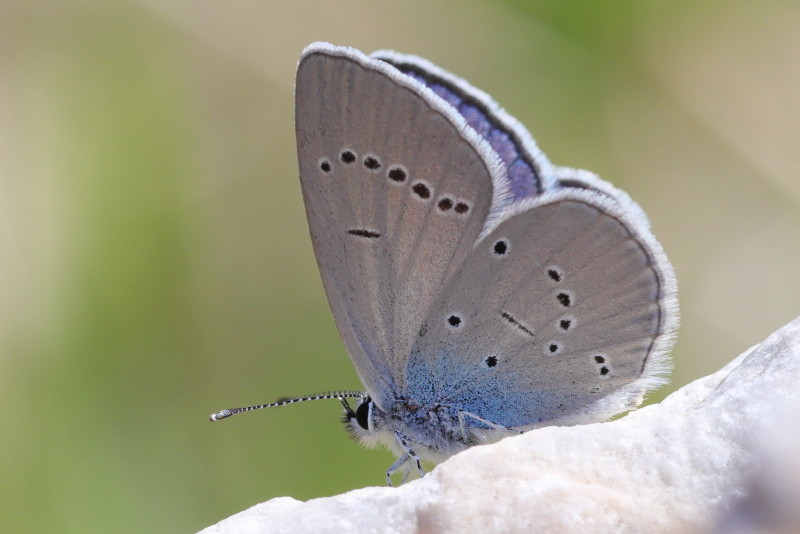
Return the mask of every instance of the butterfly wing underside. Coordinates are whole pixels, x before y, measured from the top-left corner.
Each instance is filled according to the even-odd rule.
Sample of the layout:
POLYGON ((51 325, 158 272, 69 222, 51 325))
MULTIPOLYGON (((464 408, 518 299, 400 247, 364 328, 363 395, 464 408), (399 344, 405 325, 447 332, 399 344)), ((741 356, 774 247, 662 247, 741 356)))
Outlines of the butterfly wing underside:
POLYGON ((645 390, 660 383, 659 374, 668 368, 663 352, 677 323, 674 276, 657 242, 646 231, 637 229, 615 200, 592 191, 566 190, 516 204, 476 247, 430 309, 408 362, 412 398, 448 405, 508 428, 528 428, 552 423, 567 424, 599 421, 638 405, 645 390))
POLYGON ((370 58, 352 49, 315 45, 306 50, 298 68, 296 83, 296 131, 301 184, 314 250, 337 328, 368 392, 379 406, 388 406, 392 393, 405 388, 407 358, 423 317, 448 278, 458 269, 476 241, 487 219, 502 200, 498 177, 502 168, 488 148, 431 92, 385 63, 370 58))

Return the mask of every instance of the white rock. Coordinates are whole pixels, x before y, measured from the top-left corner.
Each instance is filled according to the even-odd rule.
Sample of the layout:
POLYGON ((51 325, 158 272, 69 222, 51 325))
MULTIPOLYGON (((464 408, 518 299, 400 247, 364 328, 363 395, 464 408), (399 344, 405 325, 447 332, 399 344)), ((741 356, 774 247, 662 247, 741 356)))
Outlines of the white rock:
POLYGON ((570 427, 546 427, 490 445, 472 448, 447 460, 425 477, 398 488, 366 488, 331 497, 302 502, 289 498, 277 498, 250 508, 202 531, 206 534, 379 532, 383 533, 494 532, 712 532, 800 531, 800 481, 790 474, 800 472, 800 317, 715 373, 683 387, 657 405, 651 405, 612 422, 570 427))

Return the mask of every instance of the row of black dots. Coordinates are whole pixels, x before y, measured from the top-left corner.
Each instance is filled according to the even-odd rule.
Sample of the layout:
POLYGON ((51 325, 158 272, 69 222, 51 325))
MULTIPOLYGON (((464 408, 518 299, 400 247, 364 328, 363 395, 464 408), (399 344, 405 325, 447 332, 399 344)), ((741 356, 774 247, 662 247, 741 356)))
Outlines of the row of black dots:
POLYGON ((593 361, 597 367, 597 371, 601 377, 609 378, 611 370, 609 366, 610 364, 608 356, 604 354, 597 354, 592 357, 593 361))
MULTIPOLYGON (((548 279, 553 283, 557 285, 562 283, 564 279, 564 272, 560 267, 553 265, 546 268, 546 274, 548 279)), ((571 291, 567 290, 561 290, 556 293, 556 299, 559 305, 565 308, 571 308, 574 304, 574 297, 571 291)), ((565 331, 569 329, 571 325, 569 321, 563 324, 566 326, 565 331)))
MULTIPOLYGON (((470 203, 464 200, 455 199, 446 194, 439 197, 436 202, 436 206, 440 213, 445 213, 452 212, 460 216, 466 215, 470 210, 470 203)), ((418 180, 410 187, 420 200, 426 202, 433 198, 434 194, 430 185, 422 180, 418 180)))
MULTIPOLYGON (((545 274, 548 280, 554 284, 559 285, 563 282, 565 277, 563 269, 556 265, 551 265, 545 269, 545 274)), ((563 314, 556 322, 556 330, 565 334, 571 331, 575 325, 575 319, 573 315, 569 314, 563 314)), ((557 304, 563 308, 571 308, 574 304, 574 296, 571 291, 563 289, 557 292, 555 296, 557 304)), ((564 352, 564 345, 562 341, 558 340, 553 340, 545 345, 544 349, 545 355, 555 356, 564 352)))
MULTIPOLYGON (((437 208, 443 213, 452 211, 458 215, 466 215, 471 207, 468 201, 451 198, 447 195, 442 195, 437 202, 437 208)), ((405 183, 408 179, 408 171, 400 165, 394 165, 387 170, 387 178, 397 185, 405 183)), ((432 187, 424 181, 418 180, 411 187, 413 193, 422 201, 429 201, 433 195, 432 187)), ((363 158, 362 163, 367 170, 374 173, 379 171, 383 165, 377 156, 369 154, 363 158)), ((357 159, 356 153, 349 149, 343 149, 338 158, 347 165, 354 163, 357 159)), ((330 160, 322 157, 319 162, 320 170, 326 174, 332 172, 332 166, 330 160)))
MULTIPOLYGON (((597 371, 601 377, 610 377, 611 371, 608 355, 603 354, 596 354, 591 358, 597 368, 597 371)), ((574 327, 575 323, 574 316, 568 314, 561 317, 557 323, 557 327, 563 331, 568 331, 574 327)), ((563 351, 563 345, 557 341, 551 341, 545 349, 545 354, 555 355, 563 351)), ((568 305, 571 303, 571 298, 567 301, 568 305)), ((558 301, 563 305, 562 298, 558 301)))

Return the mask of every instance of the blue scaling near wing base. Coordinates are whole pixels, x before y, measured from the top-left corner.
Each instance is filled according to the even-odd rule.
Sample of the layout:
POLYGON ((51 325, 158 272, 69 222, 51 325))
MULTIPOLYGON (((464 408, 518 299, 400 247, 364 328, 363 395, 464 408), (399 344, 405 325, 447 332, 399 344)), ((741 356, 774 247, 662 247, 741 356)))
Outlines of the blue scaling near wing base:
MULTIPOLYGON (((454 369, 453 361, 458 360, 447 351, 442 351, 434 358, 411 357, 407 368, 408 388, 408 397, 428 407, 439 405, 447 406, 456 413, 460 411, 472 414, 507 428, 528 427, 550 420, 560 418, 574 410, 574 406, 585 406, 598 398, 587 389, 568 392, 554 384, 552 390, 532 388, 513 374, 497 372, 490 368, 484 368, 477 357, 475 367, 464 365, 460 376, 454 369)), ((467 422, 470 427, 487 428, 478 421, 468 418, 467 422)))

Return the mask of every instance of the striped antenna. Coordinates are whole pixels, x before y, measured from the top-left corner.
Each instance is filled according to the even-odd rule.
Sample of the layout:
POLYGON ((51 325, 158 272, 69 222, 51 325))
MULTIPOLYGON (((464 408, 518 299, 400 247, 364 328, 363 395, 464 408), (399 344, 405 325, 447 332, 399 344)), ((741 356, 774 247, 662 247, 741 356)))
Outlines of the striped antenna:
POLYGON ((237 408, 225 409, 214 413, 209 416, 211 421, 218 421, 232 416, 239 413, 252 411, 267 408, 277 407, 295 403, 316 400, 322 400, 337 399, 341 401, 345 407, 348 407, 344 399, 349 398, 366 398, 368 393, 361 391, 335 391, 333 392, 326 392, 309 396, 294 398, 284 398, 272 403, 237 408))

